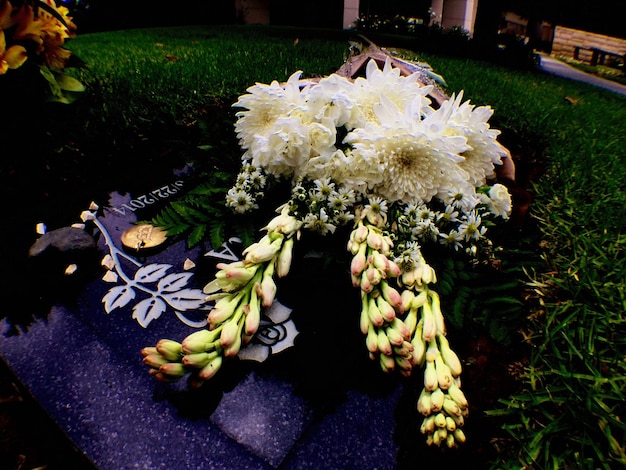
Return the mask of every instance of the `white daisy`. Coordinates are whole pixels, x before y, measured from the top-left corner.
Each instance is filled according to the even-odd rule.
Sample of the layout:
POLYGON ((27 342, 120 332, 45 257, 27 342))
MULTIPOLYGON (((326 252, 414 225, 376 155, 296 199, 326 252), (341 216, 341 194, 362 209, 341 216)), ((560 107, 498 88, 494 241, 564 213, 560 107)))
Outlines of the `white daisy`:
POLYGON ((321 209, 318 214, 310 213, 307 214, 303 222, 305 228, 323 235, 330 233, 334 233, 336 226, 333 224, 328 222, 328 216, 325 210, 321 209))
POLYGON ((463 235, 456 230, 452 230, 447 233, 439 233, 440 240, 439 240, 441 244, 452 248, 457 251, 462 247, 463 235))
POLYGON ((259 208, 258 206, 254 201, 253 197, 248 193, 242 190, 238 190, 232 187, 228 192, 226 198, 226 202, 227 206, 233 208, 236 212, 240 213, 244 213, 250 210, 259 208))
POLYGON ((463 218, 458 228, 460 233, 466 241, 474 240, 478 240, 483 237, 486 232, 487 228, 481 225, 482 221, 480 216, 474 211, 471 211, 467 216, 463 218))

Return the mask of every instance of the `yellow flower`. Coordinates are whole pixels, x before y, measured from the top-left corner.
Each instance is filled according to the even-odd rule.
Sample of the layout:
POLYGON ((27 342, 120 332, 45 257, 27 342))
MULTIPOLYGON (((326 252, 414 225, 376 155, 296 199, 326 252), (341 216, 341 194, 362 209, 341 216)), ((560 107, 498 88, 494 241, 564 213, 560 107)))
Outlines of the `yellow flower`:
POLYGON ((9 1, 4 0, 0 0, 0 29, 4 30, 9 28, 14 25, 15 25, 15 21, 13 17, 16 9, 9 1))
POLYGON ((4 74, 10 69, 14 69, 20 67, 27 59, 26 49, 22 46, 17 45, 13 45, 6 49, 6 41, 4 31, 0 30, 0 75, 4 74))
POLYGON ((43 23, 35 17, 33 8, 28 5, 24 5, 13 13, 13 24, 18 25, 12 38, 15 40, 23 40, 27 39, 32 40, 40 46, 42 45, 42 29, 43 23))
POLYGON ((58 71, 62 71, 65 67, 69 58, 72 54, 72 52, 62 47, 55 46, 53 47, 45 47, 43 52, 44 62, 50 69, 53 69, 58 71))

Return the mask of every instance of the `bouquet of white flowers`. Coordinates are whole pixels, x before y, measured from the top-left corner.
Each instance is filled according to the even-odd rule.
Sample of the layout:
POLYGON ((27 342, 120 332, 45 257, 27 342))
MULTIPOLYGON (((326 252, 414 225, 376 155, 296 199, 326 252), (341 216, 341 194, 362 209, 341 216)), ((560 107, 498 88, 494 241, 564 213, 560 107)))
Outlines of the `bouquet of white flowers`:
POLYGON ((254 210, 273 180, 290 180, 291 193, 264 230, 267 234, 244 250, 242 261, 217 264, 218 273, 203 291, 215 304, 208 316, 209 328, 195 332, 180 342, 165 339, 143 350, 144 360, 157 380, 176 380, 190 373, 191 384, 199 384, 215 375, 227 357, 235 356, 257 331, 263 310, 274 302, 277 278, 289 274, 294 244, 305 230, 331 236, 340 225, 352 227, 346 246, 352 257, 350 277, 361 298, 360 326, 369 355, 387 372, 398 371, 406 377, 419 368, 423 370, 424 386, 416 407, 424 416, 422 430, 429 444, 454 446, 466 439, 461 429, 469 407, 461 388, 461 362, 448 343, 439 296, 433 287, 438 276, 421 249, 430 244, 442 245, 475 259, 491 244, 487 236, 487 219, 508 219, 512 200, 505 186, 493 182, 495 166, 510 155, 497 141, 499 131, 490 128, 491 108, 463 102, 463 93, 442 102, 429 98, 433 85, 424 85, 416 73, 404 76, 388 59, 381 69, 375 60, 368 61, 365 76, 353 80, 337 73, 314 81, 302 80, 298 71, 286 83, 254 84, 234 105, 242 110, 237 114, 236 131, 243 151, 241 171, 225 203, 239 214, 254 210))

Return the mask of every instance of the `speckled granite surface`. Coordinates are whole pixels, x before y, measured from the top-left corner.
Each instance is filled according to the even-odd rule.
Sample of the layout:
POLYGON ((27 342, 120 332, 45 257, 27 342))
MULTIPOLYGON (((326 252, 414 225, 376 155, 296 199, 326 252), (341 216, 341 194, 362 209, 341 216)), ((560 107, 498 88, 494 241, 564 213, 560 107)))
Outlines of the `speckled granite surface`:
MULTIPOLYGON (((399 380, 387 377, 372 367, 362 348, 352 348, 338 343, 344 337, 341 331, 322 333, 311 319, 300 321, 301 333, 294 346, 262 363, 233 360, 207 385, 198 390, 187 389, 185 382, 161 385, 148 375, 139 351, 163 337, 181 339, 194 330, 168 311, 144 329, 132 316, 131 305, 106 313, 101 300, 112 286, 97 278, 85 285, 84 290, 72 306, 56 305, 45 320, 37 321, 19 334, 8 334, 13 330, 5 319, 1 324, 0 354, 48 413, 99 469, 218 469, 395 468, 398 446, 395 440, 397 406, 402 387, 399 380)), ((149 258, 149 263, 168 263, 179 269, 186 258, 201 262, 201 249, 188 250, 182 241, 149 258)), ((114 240, 133 220, 108 211, 103 219, 114 240)), ((353 320, 342 311, 341 301, 335 299, 326 309, 338 308, 337 329, 348 327, 353 320)), ((297 295, 286 292, 287 301, 294 301, 297 295)), ((100 239, 100 247, 105 253, 106 247, 100 239)), ((356 330, 355 341, 361 341, 356 330)))

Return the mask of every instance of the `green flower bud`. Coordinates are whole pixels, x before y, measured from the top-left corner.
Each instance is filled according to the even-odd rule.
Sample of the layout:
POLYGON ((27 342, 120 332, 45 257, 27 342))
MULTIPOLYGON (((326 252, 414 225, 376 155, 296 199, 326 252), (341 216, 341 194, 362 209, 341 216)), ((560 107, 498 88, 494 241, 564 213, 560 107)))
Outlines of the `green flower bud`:
POLYGON ((145 347, 140 351, 142 355, 143 356, 154 355, 158 355, 159 353, 156 348, 157 347, 145 347))
POLYGON ((444 361, 449 368, 451 373, 454 378, 460 376, 462 369, 461 363, 458 357, 454 351, 449 347, 449 343, 444 335, 439 335, 438 338, 440 346, 441 354, 444 361))
POLYGON ((223 356, 219 355, 211 361, 198 372, 198 377, 203 380, 208 380, 214 376, 220 369, 223 362, 223 356))
POLYGON ((418 399, 417 404, 417 408, 418 412, 425 416, 430 416, 432 408, 432 403, 431 392, 424 388, 421 393, 418 399))
POLYGON ((388 355, 382 354, 379 355, 379 360, 381 367, 382 370, 387 373, 392 372, 395 368, 395 361, 393 357, 388 355))
POLYGON ((428 416, 424 419, 420 428, 420 432, 423 434, 431 434, 434 432, 435 428, 435 416, 433 415, 429 415, 431 416, 428 416))
POLYGON ((401 294, 403 309, 405 312, 410 310, 411 308, 411 303, 415 297, 415 295, 413 291, 408 289, 406 289, 401 292, 401 294))
POLYGON ((459 406, 459 408, 463 409, 468 407, 468 402, 464 394, 460 388, 453 382, 448 389, 448 394, 451 399, 459 406))
POLYGON ((422 321, 420 320, 417 325, 414 335, 411 341, 413 348, 413 365, 421 365, 425 359, 426 345, 422 337, 422 321))
POLYGON ((434 412, 438 412, 442 409, 445 396, 443 391, 438 388, 432 392, 431 397, 431 411, 434 412))
POLYGON ((430 296, 431 300, 431 305, 436 327, 437 334, 441 335, 445 335, 446 331, 444 319, 442 311, 441 311, 439 295, 433 291, 429 291, 430 296))
POLYGON ((198 353, 188 354, 182 357, 182 364, 187 367, 196 368, 202 368, 218 355, 217 350, 212 352, 202 352, 198 353))
POLYGON ((453 382, 453 379, 449 368, 444 362, 440 355, 439 357, 435 359, 435 363, 439 387, 444 390, 447 390, 453 382))
POLYGON ((227 348, 236 342, 237 337, 240 337, 240 331, 239 327, 238 318, 229 321, 224 324, 220 337, 220 344, 223 348, 227 348))
POLYGON ((391 323, 396 317, 396 313, 393 307, 385 300, 383 296, 377 296, 376 303, 385 321, 391 323))
POLYGON ((375 353, 379 352, 378 345, 378 336, 374 326, 370 323, 367 333, 366 340, 366 344, 367 348, 370 353, 375 353))
POLYGON ((384 325, 384 319, 380 311, 377 306, 375 299, 370 297, 368 307, 368 314, 371 322, 374 326, 381 327, 384 325))
POLYGON ((433 340, 436 336, 436 332, 437 332, 435 320, 430 303, 427 302, 422 305, 422 309, 423 331, 422 333, 424 340, 428 343, 433 340))
POLYGON ((178 361, 182 355, 182 345, 175 341, 166 339, 162 339, 157 342, 156 347, 157 351, 164 357, 169 361, 178 361))
POLYGON ((437 374, 434 362, 428 362, 427 360, 424 375, 424 385, 427 390, 432 392, 437 389, 438 385, 437 374))
POLYGON ((445 428, 446 426, 446 416, 442 413, 437 413, 439 414, 435 415, 435 426, 438 428, 445 428))
POLYGON ((184 367, 182 363, 167 363, 159 366, 159 372, 167 376, 172 377, 179 377, 179 378, 183 376, 189 371, 184 367))
POLYGON ((449 416, 447 416, 446 419, 446 428, 449 432, 453 432, 456 428, 456 424, 454 420, 449 416))
POLYGON ((212 348, 213 343, 219 338, 220 330, 213 330, 201 329, 187 336, 182 342, 182 352, 185 354, 204 352, 212 348))
POLYGON ((466 437, 464 433, 461 429, 457 428, 456 428, 453 434, 456 442, 460 443, 464 443, 466 441, 466 437))
POLYGON ((384 329, 380 329, 377 333, 377 343, 378 349, 383 355, 391 356, 393 352, 392 347, 389 340, 387 335, 384 329))
POLYGON ((446 396, 444 399, 443 406, 443 410, 449 415, 454 416, 458 416, 462 415, 461 410, 458 406, 453 400, 446 396))
POLYGON ((168 360, 159 354, 147 354, 143 359, 144 364, 155 369, 159 369, 163 365, 169 362, 168 360))

